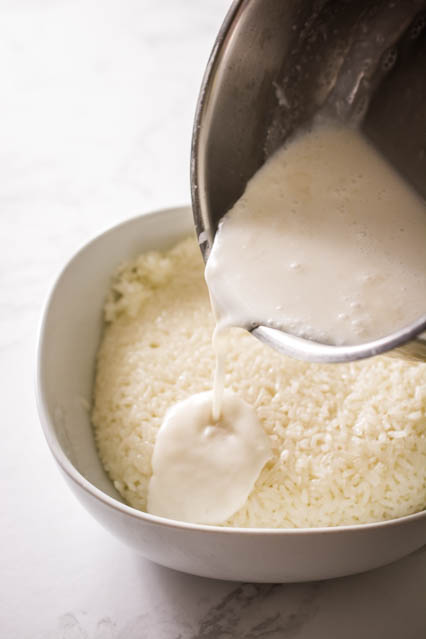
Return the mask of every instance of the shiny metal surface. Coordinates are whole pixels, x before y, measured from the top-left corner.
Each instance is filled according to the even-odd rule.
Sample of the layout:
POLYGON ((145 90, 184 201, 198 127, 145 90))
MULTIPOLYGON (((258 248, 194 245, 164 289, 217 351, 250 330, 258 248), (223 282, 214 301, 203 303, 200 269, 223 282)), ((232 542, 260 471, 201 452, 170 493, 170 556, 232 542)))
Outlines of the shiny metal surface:
MULTIPOLYGON (((203 256, 207 259, 219 221, 241 195, 248 180, 275 150, 294 132, 310 123, 318 114, 360 126, 361 130, 420 194, 426 195, 426 0, 237 0, 232 6, 219 33, 207 67, 200 94, 195 121, 192 146, 191 173, 194 220, 203 256)), ((255 328, 252 333, 281 352, 309 361, 334 362, 359 359, 394 349, 388 354, 426 361, 426 314, 406 329, 384 339, 350 348, 325 345, 287 335, 277 330, 264 327, 255 328)))

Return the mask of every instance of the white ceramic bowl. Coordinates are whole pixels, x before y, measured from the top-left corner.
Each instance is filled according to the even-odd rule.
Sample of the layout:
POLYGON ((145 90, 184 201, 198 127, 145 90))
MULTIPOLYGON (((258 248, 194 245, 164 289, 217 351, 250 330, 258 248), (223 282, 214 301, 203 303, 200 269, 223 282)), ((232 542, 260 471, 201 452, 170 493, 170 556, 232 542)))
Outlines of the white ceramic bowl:
POLYGON ((40 417, 49 446, 68 484, 85 507, 98 521, 119 538, 154 562, 185 572, 213 578, 259 582, 291 582, 324 579, 360 572, 389 563, 415 550, 426 543, 426 512, 383 523, 335 528, 283 530, 267 529, 237 529, 181 523, 146 514, 126 505, 116 491, 100 464, 94 443, 87 403, 91 399, 96 354, 102 330, 102 307, 112 272, 120 261, 152 248, 165 249, 192 230, 192 216, 189 207, 161 211, 132 219, 102 234, 79 251, 61 273, 49 297, 41 326, 38 357, 37 392, 40 417))

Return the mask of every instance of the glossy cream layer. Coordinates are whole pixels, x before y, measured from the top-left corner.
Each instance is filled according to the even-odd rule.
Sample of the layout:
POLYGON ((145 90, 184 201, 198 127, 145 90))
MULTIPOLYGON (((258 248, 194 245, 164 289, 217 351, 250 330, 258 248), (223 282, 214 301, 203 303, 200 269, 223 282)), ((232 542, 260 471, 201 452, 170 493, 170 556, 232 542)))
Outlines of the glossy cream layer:
POLYGON ((149 485, 147 510, 151 513, 173 519, 197 523, 219 523, 225 521, 244 505, 262 468, 271 455, 269 439, 261 427, 254 409, 234 394, 226 390, 222 399, 222 409, 220 419, 214 420, 212 414, 212 392, 206 392, 193 395, 169 409, 157 435, 152 461, 153 472, 149 485))
POLYGON ((425 313, 426 275, 426 216, 424 203, 356 130, 322 125, 301 135, 275 154, 251 179, 244 194, 225 217, 218 230, 206 268, 206 277, 221 323, 249 328, 259 324, 280 327, 293 334, 332 344, 356 344, 382 337, 406 326, 425 313))

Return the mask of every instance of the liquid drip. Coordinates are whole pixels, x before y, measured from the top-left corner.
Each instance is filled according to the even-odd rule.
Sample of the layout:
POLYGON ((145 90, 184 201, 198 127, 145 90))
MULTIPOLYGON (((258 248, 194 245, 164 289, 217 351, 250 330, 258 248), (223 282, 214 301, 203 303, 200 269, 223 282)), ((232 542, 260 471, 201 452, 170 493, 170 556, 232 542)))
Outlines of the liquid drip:
POLYGON ((270 456, 270 445, 253 408, 225 389, 225 348, 223 332, 229 325, 248 329, 257 324, 283 328, 290 333, 333 344, 356 344, 376 339, 406 326, 423 314, 426 289, 426 206, 358 133, 349 129, 322 126, 299 136, 278 152, 251 179, 244 194, 221 222, 206 267, 206 276, 216 322, 213 339, 216 361, 212 392, 194 395, 172 407, 159 430, 152 459, 153 473, 148 490, 148 511, 154 514, 197 523, 222 523, 244 504, 262 468, 270 456))

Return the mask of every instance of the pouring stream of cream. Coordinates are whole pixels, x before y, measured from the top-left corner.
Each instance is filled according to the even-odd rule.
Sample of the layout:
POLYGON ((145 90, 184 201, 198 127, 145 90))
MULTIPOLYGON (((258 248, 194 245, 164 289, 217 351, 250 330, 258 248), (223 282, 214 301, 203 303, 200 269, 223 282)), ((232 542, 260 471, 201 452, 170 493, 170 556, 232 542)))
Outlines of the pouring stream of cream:
POLYGON ((407 325, 424 313, 426 286, 426 211, 424 203, 357 131, 347 128, 322 125, 298 136, 275 154, 250 180, 243 195, 221 221, 207 264, 205 274, 217 322, 213 338, 216 359, 213 392, 193 396, 170 409, 158 433, 152 461, 153 470, 148 497, 148 512, 176 519, 201 523, 222 523, 244 504, 270 454, 270 445, 253 409, 231 393, 225 391, 225 349, 223 331, 231 325, 250 329, 254 325, 279 327, 293 334, 336 345, 357 344, 381 337, 407 325))

